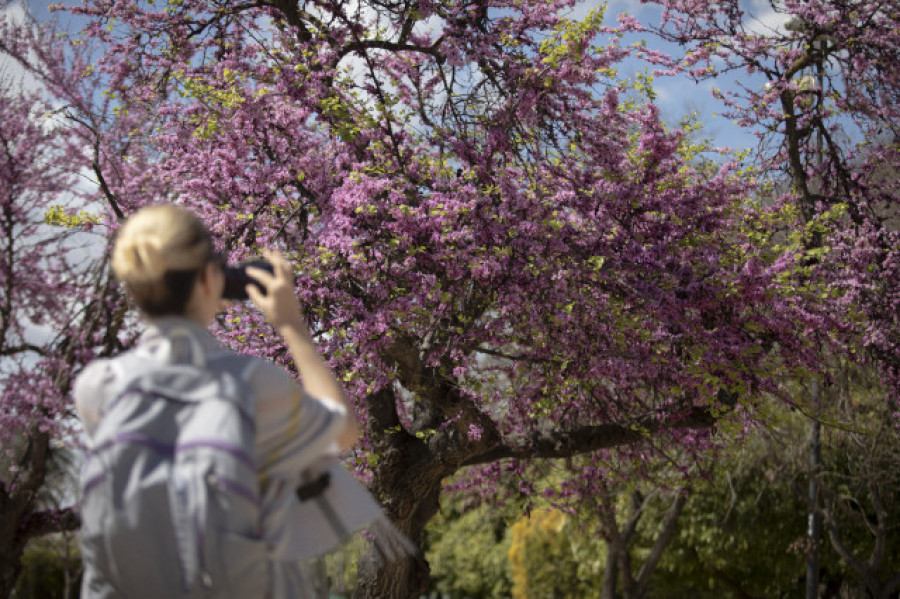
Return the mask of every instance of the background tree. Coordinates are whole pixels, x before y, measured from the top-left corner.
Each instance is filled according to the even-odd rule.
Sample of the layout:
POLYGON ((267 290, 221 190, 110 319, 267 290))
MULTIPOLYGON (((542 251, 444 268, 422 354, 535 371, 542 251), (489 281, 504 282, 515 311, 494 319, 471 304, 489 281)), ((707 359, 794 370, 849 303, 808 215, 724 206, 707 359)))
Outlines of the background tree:
MULTIPOLYGON (((802 593, 804 572, 806 508, 804 498, 792 484, 796 479, 802 481, 807 471, 805 460, 791 463, 792 476, 785 475, 783 461, 774 459, 764 440, 764 432, 758 431, 742 442, 725 450, 711 467, 705 480, 696 482, 678 525, 677 532, 658 565, 650 591, 650 597, 685 598, 727 598, 744 599, 755 597, 779 598, 795 597, 802 593)), ((840 583, 836 569, 837 560, 833 554, 822 555, 822 563, 827 573, 823 581, 840 583)), ((805 457, 805 433, 791 441, 798 443, 798 452, 805 457)), ((659 514, 650 519, 661 519, 659 514)), ((821 597, 831 596, 826 591, 821 597)))
MULTIPOLYGON (((658 596, 656 571, 678 529, 679 517, 687 504, 688 491, 670 485, 683 483, 683 476, 664 464, 631 468, 635 456, 605 450, 596 462, 611 464, 621 460, 621 468, 631 470, 632 478, 623 482, 617 474, 600 481, 581 478, 579 468, 591 468, 590 460, 585 457, 560 461, 546 461, 525 473, 513 467, 498 477, 500 501, 498 506, 497 491, 481 496, 472 488, 444 498, 441 514, 429 524, 426 549, 433 566, 433 590, 452 596, 552 596, 605 598, 658 596), (653 482, 649 481, 643 467, 653 471, 653 482)), ((678 589, 691 588, 693 579, 678 589)))
POLYGON ((668 505, 659 522, 659 531, 640 566, 633 563, 632 552, 638 525, 642 517, 646 517, 648 505, 657 493, 645 494, 636 489, 628 495, 628 510, 622 510, 624 517, 617 519, 617 512, 608 494, 600 496, 601 506, 599 515, 600 523, 599 530, 607 545, 607 556, 603 582, 603 598, 641 599, 647 597, 651 586, 651 579, 660 560, 674 534, 689 494, 686 489, 677 489, 662 496, 668 505), (617 592, 617 586, 621 588, 621 592, 617 592), (620 525, 619 520, 625 520, 620 525))
POLYGON ((517 599, 539 596, 553 597, 558 596, 583 596, 584 589, 579 589, 578 563, 574 558, 566 533, 571 525, 567 516, 558 510, 540 509, 526 514, 511 526, 511 543, 508 556, 512 578, 511 596, 517 599))
POLYGON ((70 520, 72 515, 41 512, 39 502, 54 455, 61 451, 60 441, 73 434, 65 418, 69 411, 67 397, 74 347, 65 343, 65 332, 71 328, 72 303, 87 293, 70 258, 78 249, 69 229, 46 224, 48 218, 60 217, 53 203, 72 190, 78 162, 65 130, 46 115, 50 108, 35 95, 20 90, 18 82, 6 77, 0 83, 0 263, 0 401, 4 407, 0 416, 0 465, 0 595, 5 596, 13 589, 19 570, 19 556, 29 539, 59 525, 57 516, 70 520))
POLYGON ((854 418, 854 427, 867 426, 865 431, 832 431, 829 445, 832 450, 822 470, 817 475, 817 482, 822 493, 821 512, 830 545, 847 567, 849 576, 856 581, 859 596, 869 596, 887 599, 895 595, 900 587, 900 524, 897 501, 900 491, 900 480, 897 473, 897 465, 899 460, 896 428, 882 406, 878 406, 866 417, 854 418))
MULTIPOLYGON (((83 52, 50 29, 39 27, 26 15, 21 18, 12 10, 0 14, 0 53, 18 64, 17 77, 5 71, 0 86, 0 290, 0 449, 0 596, 9 596, 21 567, 20 558, 29 540, 50 533, 76 529, 80 522, 72 508, 50 500, 59 486, 58 472, 79 440, 68 395, 73 375, 91 357, 118 351, 128 340, 128 334, 118 337, 125 315, 123 299, 107 274, 102 256, 106 230, 97 235, 102 209, 93 200, 95 187, 86 181, 92 175, 110 181, 121 180, 117 176, 141 165, 101 140, 103 107, 83 52)), ((128 128, 128 118, 115 123, 128 128)))
POLYGON ((77 549, 78 543, 74 535, 64 536, 51 535, 36 539, 29 544, 22 557, 22 570, 12 595, 18 599, 71 599, 79 596, 80 578, 82 569, 81 556, 77 549))
MULTIPOLYGON (((854 596, 891 597, 900 587, 900 534, 896 497, 900 491, 900 479, 897 475, 898 451, 896 424, 884 399, 884 391, 870 371, 845 366, 841 375, 824 392, 824 407, 820 416, 827 425, 823 431, 823 451, 821 467, 813 474, 821 497, 814 507, 824 524, 826 545, 834 556, 827 567, 845 590, 854 596)), ((798 498, 806 494, 799 483, 808 474, 803 467, 801 419, 784 419, 781 425, 770 429, 767 434, 771 439, 770 462, 782 478, 793 482, 798 498)))
POLYGON ((478 506, 468 505, 458 497, 450 495, 445 497, 440 511, 429 523, 426 533, 426 553, 430 567, 430 578, 429 591, 444 597, 468 597, 475 599, 510 596, 512 585, 508 557, 511 541, 509 529, 510 522, 522 511, 518 505, 501 506, 485 503, 478 506))
MULTIPOLYGON (((517 472, 499 478, 501 490, 516 496, 500 504, 487 498, 482 507, 471 509, 473 490, 444 498, 442 512, 429 526, 428 554, 434 571, 442 574, 434 588, 452 597, 480 596, 476 590, 502 579, 496 571, 506 571, 522 593, 549 594, 536 590, 562 585, 562 596, 599 597, 604 590, 603 581, 619 583, 607 594, 622 597, 628 585, 615 580, 621 560, 627 563, 630 572, 649 572, 645 596, 665 598, 788 598, 803 593, 805 558, 811 547, 806 534, 808 417, 787 407, 773 408, 765 425, 722 445, 714 460, 703 464, 703 476, 693 476, 691 493, 683 503, 681 515, 667 544, 661 542, 667 516, 674 513, 670 486, 679 478, 633 473, 630 484, 607 484, 605 490, 594 482, 590 493, 573 489, 584 477, 559 474, 574 466, 561 463, 524 477, 536 485, 527 495, 519 496, 522 480, 517 472), (610 537, 612 519, 627 559, 616 556, 602 536, 610 537), (491 555, 515 542, 516 561, 510 557, 498 567, 491 555), (566 510, 580 507, 574 517, 547 511, 553 504, 566 510), (652 571, 644 565, 661 546, 665 547, 652 571), (605 510, 594 508, 591 501, 607 505, 605 510), (540 513, 528 519, 523 513, 540 513)), ((820 598, 861 597, 890 593, 898 572, 896 488, 896 435, 891 418, 880 412, 887 404, 875 377, 865 370, 849 369, 825 392, 822 467, 816 478, 825 498, 819 508, 833 535, 825 534, 820 559, 820 598)), ((618 460, 609 451, 599 462, 612 468, 618 460)), ((622 466, 642 463, 628 455, 622 466)))
MULTIPOLYGON (((853 361, 863 360, 881 372, 889 399, 896 409, 900 391, 900 327, 898 321, 898 263, 900 198, 894 175, 900 155, 897 151, 898 81, 894 66, 898 57, 896 4, 833 1, 760 3, 754 14, 739 2, 712 3, 702 2, 662 2, 662 23, 654 28, 663 38, 680 44, 685 52, 673 60, 652 56, 682 74, 686 70, 698 79, 717 79, 732 71, 750 72, 749 83, 718 94, 741 124, 756 128, 762 138, 756 158, 768 178, 788 177, 793 188, 776 203, 791 229, 783 248, 802 256, 789 289, 815 313, 819 324, 807 334, 825 340, 818 389, 837 376, 842 359, 835 359, 828 347, 834 339, 849 348, 853 361), (773 15, 782 17, 778 27, 764 27, 761 12, 771 24, 773 15)), ((797 400, 813 418, 810 492, 812 508, 816 508, 819 431, 818 414, 823 408, 818 391, 797 400)), ((811 553, 808 596, 815 593, 815 540, 811 553)), ((817 522, 811 521, 811 537, 818 538, 817 522)))
POLYGON ((794 291, 817 294, 806 299, 809 309, 817 312, 820 330, 858 348, 883 374, 888 393, 896 399, 900 389, 898 363, 900 335, 897 319, 900 241, 898 187, 895 175, 900 157, 896 148, 900 110, 900 86, 895 67, 900 51, 895 2, 864 3, 835 1, 758 3, 752 11, 735 0, 726 2, 656 2, 662 9, 661 25, 651 27, 656 34, 681 46, 683 53, 671 60, 658 54, 649 58, 701 80, 715 80, 734 72, 751 74, 728 90, 715 90, 737 122, 756 131, 761 141, 755 156, 761 175, 775 182, 786 175, 793 188, 778 202, 795 232, 786 249, 807 254, 799 263, 794 291), (768 24, 781 17, 777 29, 762 24, 763 12, 768 24))

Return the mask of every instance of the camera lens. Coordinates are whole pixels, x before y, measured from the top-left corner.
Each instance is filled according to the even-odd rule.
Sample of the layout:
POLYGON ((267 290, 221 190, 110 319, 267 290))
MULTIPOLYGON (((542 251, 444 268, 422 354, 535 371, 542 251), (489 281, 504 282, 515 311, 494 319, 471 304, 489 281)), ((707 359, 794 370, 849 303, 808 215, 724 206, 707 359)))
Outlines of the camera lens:
POLYGON ((223 293, 223 299, 243 301, 249 298, 246 292, 246 286, 249 284, 255 285, 264 296, 267 290, 257 281, 248 275, 246 271, 247 267, 253 267, 268 271, 270 273, 275 273, 271 263, 265 260, 260 259, 240 263, 232 266, 225 266, 223 270, 225 282, 223 293))

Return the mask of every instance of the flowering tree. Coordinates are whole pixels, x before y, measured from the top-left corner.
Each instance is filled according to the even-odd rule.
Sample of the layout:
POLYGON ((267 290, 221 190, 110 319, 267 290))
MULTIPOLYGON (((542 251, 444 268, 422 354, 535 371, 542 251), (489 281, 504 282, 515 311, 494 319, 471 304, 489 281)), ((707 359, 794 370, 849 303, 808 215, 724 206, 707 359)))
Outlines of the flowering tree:
POLYGON ((776 208, 794 231, 784 249, 806 255, 797 265, 794 292, 807 295, 808 309, 818 313, 820 331, 840 338, 881 369, 888 392, 895 401, 900 397, 900 292, 896 283, 900 278, 900 191, 896 174, 900 155, 896 148, 900 113, 900 77, 895 69, 900 53, 897 4, 832 1, 758 3, 755 14, 735 0, 727 2, 658 2, 663 11, 661 23, 652 29, 665 39, 679 43, 685 52, 674 58, 654 54, 651 58, 677 72, 712 80, 731 72, 749 73, 751 84, 716 93, 742 125, 755 128, 761 139, 758 155, 760 170, 772 180, 785 176, 791 183, 790 191, 779 198, 776 208), (762 25, 763 12, 781 19, 779 28, 762 25))
POLYGON ((18 558, 27 540, 53 526, 53 515, 39 512, 36 500, 45 480, 46 472, 58 446, 51 442, 66 434, 67 428, 61 420, 68 412, 66 397, 73 358, 73 346, 63 342, 71 310, 68 304, 85 292, 68 257, 72 242, 70 230, 45 224, 46 219, 60 216, 51 203, 72 187, 73 171, 68 152, 72 150, 64 132, 44 116, 48 108, 32 94, 16 92, 17 84, 11 78, 0 81, 0 256, 0 403, 3 407, 0 417, 0 465, 0 593, 4 596, 13 588, 18 572, 18 558))
MULTIPOLYGON (((820 325, 822 316, 789 290, 804 260, 803 252, 766 245, 770 213, 747 206, 757 181, 734 163, 709 161, 687 138, 693 124, 666 126, 649 98, 615 78, 615 65, 627 56, 621 36, 640 27, 628 17, 608 27, 599 9, 578 20, 565 18, 575 1, 528 2, 509 1, 224 2, 212 0, 167 3, 88 0, 77 10, 91 21, 84 33, 104 45, 91 74, 104 78, 106 111, 89 110, 85 94, 71 94, 75 81, 59 86, 93 151, 91 163, 100 189, 97 205, 110 225, 148 201, 177 198, 202 216, 224 247, 240 258, 268 245, 282 246, 297 264, 298 290, 321 346, 352 392, 368 433, 354 457, 399 527, 417 541, 437 507, 443 479, 467 466, 581 454, 621 445, 701 447, 710 442, 707 430, 725 413, 752 418, 762 392, 778 393, 782 377, 814 361, 821 346, 798 333, 820 325)), ((237 347, 282 361, 288 360, 258 314, 238 307, 222 318, 221 337, 237 347)), ((427 566, 415 559, 364 574, 360 592, 374 596, 416 596, 424 585, 427 566)), ((595 460, 580 475, 601 481, 603 466, 595 460)), ((110 350, 98 343, 80 357, 110 350)))
MULTIPOLYGON (((44 500, 55 482, 47 479, 78 443, 68 391, 74 374, 91 357, 119 351, 128 341, 128 333, 118 334, 125 320, 125 306, 106 272, 104 260, 96 260, 105 242, 106 230, 91 233, 106 218, 96 204, 94 186, 84 184, 84 177, 93 175, 103 199, 110 192, 106 182, 116 182, 140 168, 136 151, 122 152, 120 145, 130 140, 115 127, 129 127, 128 119, 117 119, 114 124, 103 124, 104 106, 95 104, 96 81, 85 77, 87 60, 77 51, 67 51, 68 42, 26 18, 13 20, 8 12, 0 21, 0 53, 18 63, 18 69, 4 73, 0 85, 0 374, 0 596, 8 597, 16 583, 22 551, 29 540, 46 533, 77 529, 80 521, 72 508, 59 508, 44 500)), ((110 201, 107 210, 115 222, 115 205, 110 201)))
MULTIPOLYGON (((757 3, 755 15, 738 2, 699 2, 660 2, 663 20, 653 29, 665 39, 679 43, 685 52, 674 59, 657 54, 650 57, 675 73, 688 72, 697 79, 715 79, 732 71, 747 72, 752 83, 718 94, 742 125, 754 127, 761 134, 757 162, 770 179, 788 179, 791 188, 765 211, 782 219, 784 227, 771 227, 768 238, 776 250, 799 258, 785 288, 817 324, 806 333, 823 345, 819 380, 832 389, 797 399, 816 419, 854 419, 856 426, 866 427, 861 412, 841 413, 830 399, 846 360, 876 368, 881 374, 884 411, 893 413, 891 428, 896 428, 900 395, 900 292, 896 283, 900 278, 900 194, 896 174, 900 154, 897 149, 900 79, 897 74, 899 18, 896 3, 827 1, 757 3), (778 27, 764 27, 763 22, 780 22, 778 27)), ((887 538, 884 512, 878 512, 878 527, 869 527, 878 542, 868 561, 859 559, 843 542, 835 524, 835 494, 818 463, 819 422, 813 424, 810 509, 825 520, 831 545, 875 594, 888 593, 897 580, 881 581, 875 572, 884 566, 878 552, 887 538)), ((808 590, 815 591, 818 566, 816 521, 812 518, 808 590)), ((868 489, 872 505, 884 505, 874 476, 868 489)))

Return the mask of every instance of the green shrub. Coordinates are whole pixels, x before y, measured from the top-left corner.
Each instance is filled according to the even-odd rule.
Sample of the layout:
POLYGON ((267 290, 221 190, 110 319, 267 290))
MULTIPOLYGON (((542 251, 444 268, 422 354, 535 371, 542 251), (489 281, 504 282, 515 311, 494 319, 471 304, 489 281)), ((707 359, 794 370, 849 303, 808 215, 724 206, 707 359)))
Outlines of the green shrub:
POLYGON ((79 597, 79 581, 81 569, 80 555, 71 549, 71 544, 62 539, 45 538, 30 544, 22 556, 22 571, 13 592, 13 599, 74 599, 79 597))

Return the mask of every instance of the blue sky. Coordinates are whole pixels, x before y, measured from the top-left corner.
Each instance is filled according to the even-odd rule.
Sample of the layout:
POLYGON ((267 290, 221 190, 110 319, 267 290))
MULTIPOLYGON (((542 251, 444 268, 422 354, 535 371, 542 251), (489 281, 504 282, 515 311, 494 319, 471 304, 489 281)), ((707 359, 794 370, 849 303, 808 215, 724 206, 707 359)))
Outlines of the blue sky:
MULTIPOLYGON (((685 115, 697 113, 703 126, 699 137, 713 139, 713 146, 737 149, 756 147, 758 140, 748 129, 739 126, 722 114, 724 106, 712 96, 712 88, 727 90, 736 86, 739 77, 742 85, 762 87, 765 83, 764 78, 743 73, 733 73, 718 76, 714 81, 695 82, 687 77, 662 77, 655 80, 656 101, 665 120, 675 124, 685 115)), ((768 0, 742 0, 741 5, 745 13, 745 26, 764 35, 783 28, 784 16, 773 11, 768 0)), ((659 24, 661 10, 658 5, 644 3, 637 0, 608 0, 606 14, 607 22, 612 22, 619 13, 627 13, 637 18, 642 24, 659 24)), ((673 44, 666 44, 651 36, 645 35, 649 47, 678 55, 679 49, 673 44)), ((638 69, 645 70, 647 65, 635 61, 625 62, 619 70, 620 75, 632 78, 638 69)), ((578 12, 586 11, 600 3, 595 0, 587 0, 579 5, 578 12)))

